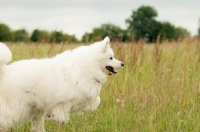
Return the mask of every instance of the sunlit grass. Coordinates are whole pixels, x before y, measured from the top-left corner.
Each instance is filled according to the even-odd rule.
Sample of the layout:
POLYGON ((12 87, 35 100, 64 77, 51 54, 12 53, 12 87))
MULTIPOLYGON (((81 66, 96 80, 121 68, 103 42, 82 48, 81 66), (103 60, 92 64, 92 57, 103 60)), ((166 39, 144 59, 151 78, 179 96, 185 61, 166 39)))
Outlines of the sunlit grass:
MULTIPOLYGON (((48 132, 62 132, 66 131, 71 132, 149 132, 161 132, 165 131, 170 132, 177 132, 200 131, 200 83, 200 49, 198 45, 200 44, 197 40, 192 41, 176 42, 170 43, 166 42, 161 45, 157 44, 143 44, 142 42, 138 44, 131 44, 113 43, 112 46, 118 59, 122 60, 125 64, 124 68, 118 71, 117 75, 108 76, 108 80, 103 86, 101 93, 101 104, 96 111, 78 115, 74 114, 70 116, 70 122, 64 125, 59 125, 50 121, 46 121, 45 127, 48 132)), ((10 44, 9 46, 13 53, 13 61, 24 59, 35 58, 50 57, 66 49, 71 49, 80 45, 73 44, 75 45, 66 44, 62 45, 38 44, 22 44, 24 45, 10 44)), ((28 124, 18 128, 14 128, 14 132, 24 132, 29 131, 30 125, 28 124)))

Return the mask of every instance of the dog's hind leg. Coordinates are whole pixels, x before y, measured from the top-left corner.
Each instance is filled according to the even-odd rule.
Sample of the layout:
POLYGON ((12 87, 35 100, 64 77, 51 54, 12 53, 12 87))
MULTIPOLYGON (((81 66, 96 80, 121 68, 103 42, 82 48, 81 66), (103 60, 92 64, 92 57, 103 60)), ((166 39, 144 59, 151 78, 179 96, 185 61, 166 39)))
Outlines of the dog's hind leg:
POLYGON ((17 114, 6 107, 6 105, 4 105, 1 101, 0 99, 0 132, 7 132, 5 131, 14 126, 14 123, 16 120, 16 118, 19 117, 14 115, 18 115, 17 114))
POLYGON ((0 132, 6 132, 6 131, 1 125, 0 123, 0 132))
POLYGON ((35 116, 32 120, 32 125, 31 132, 46 132, 44 126, 44 115, 37 115, 39 116, 35 116))

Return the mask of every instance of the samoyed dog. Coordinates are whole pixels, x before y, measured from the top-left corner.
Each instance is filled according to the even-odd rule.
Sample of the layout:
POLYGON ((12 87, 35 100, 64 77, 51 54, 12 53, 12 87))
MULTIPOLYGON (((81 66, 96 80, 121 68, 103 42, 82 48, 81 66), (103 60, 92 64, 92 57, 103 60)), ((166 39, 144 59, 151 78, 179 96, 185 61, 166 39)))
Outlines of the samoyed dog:
POLYGON ((83 112, 95 110, 100 104, 100 93, 102 84, 106 82, 106 73, 110 75, 116 74, 115 68, 123 68, 124 63, 115 59, 113 51, 110 47, 110 41, 107 36, 104 40, 95 43, 89 46, 82 46, 73 50, 68 50, 51 58, 22 60, 12 63, 8 65, 7 64, 12 58, 11 52, 5 44, 0 43, 0 131, 3 132, 15 125, 19 125, 31 121, 32 125, 31 131, 36 132, 45 132, 44 125, 44 119, 46 118, 57 122, 63 124, 67 122, 71 113, 79 111, 83 111, 83 112))

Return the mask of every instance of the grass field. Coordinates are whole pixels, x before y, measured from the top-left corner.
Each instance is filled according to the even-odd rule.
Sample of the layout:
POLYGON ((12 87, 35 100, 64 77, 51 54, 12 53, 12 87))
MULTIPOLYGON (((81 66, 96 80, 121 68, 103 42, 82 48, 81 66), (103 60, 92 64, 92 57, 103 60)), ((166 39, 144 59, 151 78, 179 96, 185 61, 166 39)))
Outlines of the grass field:
MULTIPOLYGON (((161 45, 157 44, 143 44, 142 42, 138 44, 131 44, 113 43, 112 46, 115 52, 117 58, 125 63, 125 67, 123 69, 119 70, 117 75, 108 76, 108 80, 103 86, 101 93, 101 104, 96 111, 78 115, 75 114, 70 116, 71 121, 64 125, 59 125, 50 121, 46 121, 45 126, 47 132, 127 132, 200 132, 200 48, 200 43, 196 40, 190 41, 186 40, 183 42, 167 42, 161 45)), ((66 49, 71 49, 80 45, 61 45, 39 44, 32 45, 22 44, 10 44, 9 46, 13 53, 13 61, 21 60, 22 59, 48 57, 52 56, 66 49)), ((23 126, 14 128, 12 132, 27 132, 30 128, 30 123, 23 126)))

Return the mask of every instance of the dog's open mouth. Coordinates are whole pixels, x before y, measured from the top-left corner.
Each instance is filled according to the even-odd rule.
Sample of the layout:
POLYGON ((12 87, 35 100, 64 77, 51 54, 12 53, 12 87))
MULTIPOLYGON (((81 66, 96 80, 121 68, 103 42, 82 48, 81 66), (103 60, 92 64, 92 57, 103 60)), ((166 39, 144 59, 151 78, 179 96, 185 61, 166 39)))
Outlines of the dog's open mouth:
POLYGON ((110 75, 118 73, 114 70, 114 68, 110 66, 106 66, 107 71, 108 69, 108 74, 110 75))

